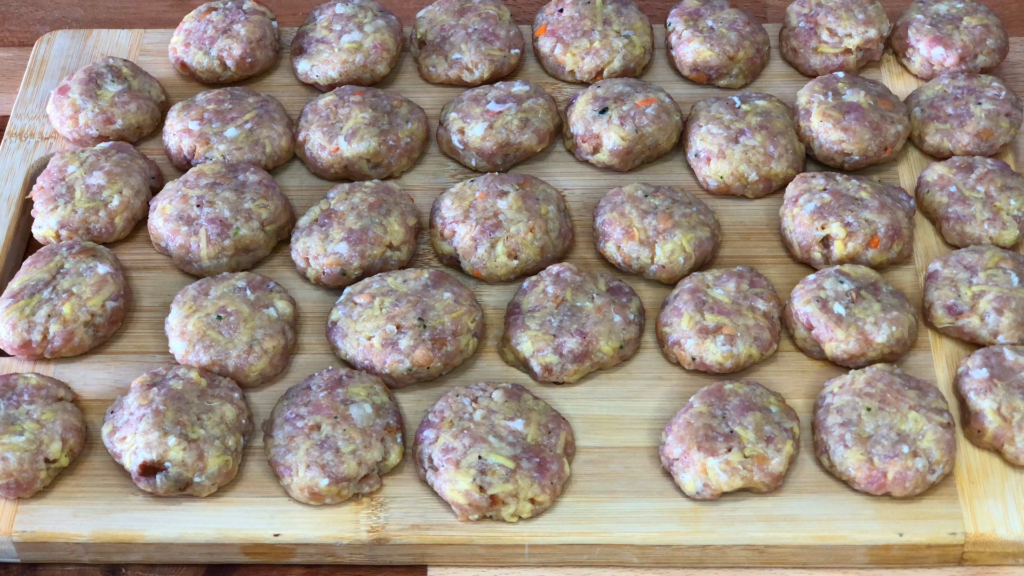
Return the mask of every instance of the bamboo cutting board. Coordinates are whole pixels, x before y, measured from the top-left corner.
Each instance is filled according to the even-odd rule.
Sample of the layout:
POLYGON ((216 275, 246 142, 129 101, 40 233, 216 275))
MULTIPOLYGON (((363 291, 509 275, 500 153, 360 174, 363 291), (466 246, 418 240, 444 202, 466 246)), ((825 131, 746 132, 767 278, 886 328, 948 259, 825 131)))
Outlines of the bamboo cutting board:
MULTIPOLYGON (((796 282, 813 271, 788 257, 778 231, 782 193, 758 200, 710 197, 698 187, 680 147, 660 161, 624 175, 579 163, 558 143, 514 170, 541 177, 565 192, 575 223, 576 241, 568 259, 586 268, 622 276, 641 295, 649 317, 639 354, 631 361, 570 386, 540 385, 501 362, 496 351, 505 306, 519 284, 486 285, 453 271, 475 291, 486 312, 487 335, 475 358, 440 380, 397 392, 409 439, 428 407, 448 388, 488 379, 523 383, 559 409, 574 426, 579 449, 564 494, 550 511, 535 519, 510 525, 494 522, 461 523, 417 476, 409 457, 384 479, 384 489, 359 501, 317 509, 288 499, 263 457, 260 433, 252 437, 236 481, 206 499, 153 497, 138 490, 105 452, 99 433, 105 408, 141 373, 170 362, 162 323, 174 294, 192 280, 153 250, 143 225, 113 248, 126 266, 135 297, 128 319, 110 342, 82 357, 40 363, 0 358, 0 372, 35 370, 65 380, 76 390, 90 430, 86 450, 47 490, 27 501, 0 501, 0 559, 13 561, 176 562, 430 563, 435 565, 610 564, 633 565, 915 565, 1024 561, 1024 474, 962 440, 955 474, 927 493, 906 501, 862 495, 831 476, 814 461, 809 416, 823 382, 844 372, 840 367, 806 358, 786 336, 772 359, 733 376, 753 378, 782 393, 802 417, 801 450, 782 488, 768 495, 734 494, 712 503, 688 501, 661 469, 656 450, 663 427, 696 389, 723 378, 688 372, 668 363, 657 350, 653 321, 670 287, 619 273, 599 257, 592 244, 592 210, 610 188, 636 181, 681 186, 700 195, 716 210, 723 224, 723 244, 713 266, 755 265, 771 279, 784 299, 796 282)), ((174 73, 166 56, 170 30, 78 30, 49 33, 37 42, 0 153, 0 265, 3 284, 19 268, 30 231, 28 191, 51 153, 70 147, 51 129, 44 112, 47 95, 64 76, 104 54, 130 58, 161 80, 175 103, 203 89, 174 73)), ((255 268, 283 284, 299 303, 299 341, 290 368, 274 382, 246 394, 259 424, 285 390, 313 372, 338 364, 323 334, 328 312, 340 292, 312 286, 295 272, 284 244, 255 268)), ((433 197, 472 174, 440 153, 432 139, 425 155, 399 182, 416 200, 424 227, 433 197)), ((913 350, 899 364, 910 373, 938 384, 956 409, 950 385, 952 370, 967 348, 923 329, 913 350)), ((407 52, 382 87, 402 93, 424 107, 434 130, 441 107, 462 89, 429 85, 419 79, 407 52)), ((922 272, 933 257, 948 249, 920 215, 913 261, 885 270, 884 275, 919 304, 922 272)), ((686 112, 696 100, 732 92, 688 83, 669 66, 659 25, 654 61, 642 78, 666 88, 686 112)), ((246 84, 280 99, 294 119, 316 92, 294 80, 286 52, 275 70, 246 84)), ((333 184, 314 178, 297 159, 273 172, 299 215, 321 198, 333 184)), ((791 103, 806 80, 783 62, 774 46, 771 65, 748 90, 772 93, 791 103)), ((899 162, 863 171, 911 190, 925 159, 909 145, 899 162)), ((580 88, 548 78, 528 50, 517 76, 539 82, 562 104, 580 88)), ((905 96, 917 83, 889 57, 864 71, 905 96)), ((180 175, 165 161, 158 133, 138 144, 172 180, 180 175)), ((424 233, 413 266, 439 267, 424 233)), ((774 43, 779 26, 768 26, 774 43)), ((286 47, 295 30, 284 30, 286 47)))

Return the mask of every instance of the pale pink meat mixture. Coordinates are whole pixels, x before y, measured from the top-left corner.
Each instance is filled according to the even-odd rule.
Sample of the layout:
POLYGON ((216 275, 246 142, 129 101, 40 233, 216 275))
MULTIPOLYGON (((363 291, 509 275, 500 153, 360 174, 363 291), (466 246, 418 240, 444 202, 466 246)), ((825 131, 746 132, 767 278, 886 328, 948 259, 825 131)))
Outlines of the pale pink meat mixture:
POLYGON ((146 215, 150 198, 164 185, 164 179, 156 163, 127 143, 111 142, 53 155, 37 179, 29 195, 33 201, 32 216, 32 232, 35 239, 43 245, 76 239, 103 244, 117 241, 127 236, 146 215))
POLYGON ((822 466, 856 490, 873 495, 888 495, 898 498, 915 496, 935 485, 952 471, 956 452, 955 424, 946 400, 936 385, 905 373, 892 364, 879 364, 860 370, 855 370, 827 382, 815 405, 812 423, 815 453, 822 466))
POLYGON ((382 487, 382 476, 391 471, 402 459, 404 450, 402 415, 390 391, 377 376, 344 368, 330 368, 314 374, 287 390, 263 425, 264 450, 271 467, 290 496, 300 502, 313 505, 334 504, 375 492, 382 487))
POLYGON ((996 13, 982 3, 974 0, 915 0, 896 22, 889 42, 901 62, 914 74, 924 79, 930 79, 944 72, 961 72, 988 73, 995 69, 1007 56, 1009 49, 1007 33, 996 13))
POLYGON ((562 492, 576 448, 573 430, 569 422, 555 409, 520 384, 484 383, 451 389, 436 402, 421 422, 417 431, 413 451, 418 474, 449 505, 460 521, 474 521, 485 518, 510 522, 535 517, 551 507, 562 492))
POLYGON ((513 72, 518 66, 525 43, 521 32, 502 0, 438 0, 419 11, 410 39, 411 54, 417 63, 420 76, 430 83, 469 86, 476 86, 502 78, 513 72))
POLYGON ((891 26, 883 6, 878 0, 796 0, 788 5, 780 36, 780 49, 782 56, 802 74, 813 77, 838 72, 855 73, 868 62, 880 60, 891 26))
POLYGON ((1016 346, 997 345, 978 350, 963 360, 956 373, 955 386, 963 406, 962 423, 965 436, 979 447, 999 452, 1009 462, 1017 466, 1024 466, 1024 347, 1016 346))
POLYGON ((275 66, 281 48, 280 33, 275 15, 263 5, 249 0, 218 0, 202 4, 184 17, 171 38, 168 50, 170 60, 178 71, 203 83, 220 84, 235 82, 261 74, 275 66))
POLYGON ((752 14, 736 6, 729 0, 683 0, 672 9, 666 20, 666 42, 670 57, 677 70, 688 79, 698 84, 709 84, 725 88, 739 89, 756 79, 768 63, 770 39, 768 33, 752 14))

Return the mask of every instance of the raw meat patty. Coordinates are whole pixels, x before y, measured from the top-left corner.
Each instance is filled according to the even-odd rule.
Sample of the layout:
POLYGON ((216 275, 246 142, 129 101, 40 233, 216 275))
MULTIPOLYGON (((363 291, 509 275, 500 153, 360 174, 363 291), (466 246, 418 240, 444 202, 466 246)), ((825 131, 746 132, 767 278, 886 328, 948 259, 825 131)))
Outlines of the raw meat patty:
POLYGON ((403 458, 403 419, 393 396, 380 378, 357 370, 330 368, 312 375, 286 391, 263 426, 265 453, 281 484, 292 498, 304 503, 316 505, 340 503, 353 497, 360 498, 381 488, 383 475, 391 471, 403 458))
POLYGON ((566 105, 563 140, 567 149, 579 159, 600 167, 625 172, 662 157, 674 148, 682 131, 682 113, 675 101, 660 87, 643 81, 625 78, 601 81, 574 95, 566 105))
POLYGON ((50 94, 46 108, 50 122, 58 133, 78 146, 90 146, 109 141, 134 142, 155 131, 169 105, 168 97, 163 87, 157 79, 132 62, 117 57, 106 57, 80 69, 63 80, 50 94))
POLYGON ((556 79, 572 83, 594 83, 605 79, 639 76, 653 55, 653 30, 647 17, 632 0, 552 0, 537 13, 533 26, 533 46, 536 57, 547 73, 556 79))
POLYGON ((318 97, 304 107, 297 126, 295 138, 296 152, 313 174, 327 180, 368 180, 398 177, 412 166, 425 149, 428 129, 427 118, 420 106, 398 94, 367 87, 344 86, 318 97))
POLYGON ((34 373, 0 375, 0 497, 12 499, 30 497, 48 486, 60 472, 78 457, 85 443, 86 429, 81 412, 73 402, 75 394, 65 383, 50 377, 34 373))
POLYGON ((910 122, 908 110, 904 103, 882 83, 854 74, 838 72, 813 79, 797 93, 797 127, 800 138, 814 158, 826 165, 846 171, 858 170, 873 165, 895 160, 910 134, 910 122))
POLYGON ((586 272, 569 263, 559 263, 551 266, 523 283, 507 307, 504 323, 504 332, 498 351, 505 362, 541 382, 564 383, 576 382, 591 372, 612 367, 631 358, 638 349, 644 323, 644 310, 640 298, 629 285, 607 274, 586 272))
POLYGON ((699 500, 715 500, 726 493, 741 490, 762 493, 773 491, 781 485, 799 446, 800 429, 798 416, 781 395, 750 379, 717 383, 701 388, 665 427, 659 451, 662 465, 687 496, 699 500))
POLYGON ((1024 347, 997 345, 978 350, 963 360, 956 373, 955 386, 964 408, 963 419, 963 428, 965 436, 979 447, 1000 452, 1006 460, 1017 466, 1024 466, 1024 347))
POLYGON ((575 442, 572 427, 560 413, 520 384, 484 383, 451 389, 430 409, 417 430, 414 447, 414 454, 418 475, 445 501, 462 521, 487 518, 509 522, 530 518, 542 513, 554 504, 570 474, 570 465, 575 453, 575 442))
POLYGON ((720 242, 721 228, 715 212, 698 197, 677 187, 636 183, 610 190, 599 202, 594 213, 594 241, 598 251, 611 263, 621 270, 673 285, 686 275, 708 263, 716 253, 720 242))
POLYGON ((179 363, 199 368, 230 378, 243 387, 257 386, 272 379, 286 369, 296 341, 296 304, 286 289, 267 277, 249 272, 224 274, 199 280, 180 291, 173 300, 164 325, 170 351, 179 363))
POLYGON ((33 224, 32 233, 38 242, 45 245, 76 239, 99 243, 109 243, 125 238, 147 214, 149 200, 165 183, 157 164, 126 142, 110 142, 53 155, 31 190, 33 224))
POLYGON ((1013 91, 999 79, 993 76, 968 74, 944 74, 919 87, 906 98, 906 105, 910 109, 911 125, 911 141, 924 152, 938 158, 948 158, 952 156, 992 156, 1015 138, 1024 118, 1024 109, 1021 101, 1013 91))
POLYGON ((468 86, 477 86, 508 76, 518 66, 525 43, 521 32, 508 9, 500 0, 438 0, 418 12, 410 40, 410 49, 421 77, 429 83, 468 86))
POLYGON ((445 105, 441 112, 436 138, 442 152, 468 168, 482 172, 502 172, 536 155, 555 141, 561 126, 561 121, 555 101, 541 87, 527 80, 515 80, 467 90, 445 105))
POLYGON ((327 2, 316 7, 298 29, 291 45, 292 66, 297 79, 322 91, 328 91, 344 85, 370 86, 385 78, 398 62, 403 42, 402 24, 394 14, 373 0, 343 0, 327 2))
POLYGON ((281 47, 280 34, 275 15, 266 7, 250 0, 219 0, 202 4, 184 17, 172 36, 169 45, 169 58, 179 72, 206 84, 223 84, 243 80, 266 72, 276 64, 281 47))
POLYGON ((954 157, 943 162, 932 163, 921 174, 917 183, 916 194, 922 213, 930 219, 948 243, 958 247, 974 245, 995 245, 1006 249, 1016 245, 1021 236, 1021 228, 1024 223, 1024 178, 1003 161, 984 157, 954 157))
POLYGON ((1024 255, 992 246, 976 246, 961 249, 935 259, 927 268, 924 284, 924 307, 927 320, 939 332, 980 345, 1009 344, 1024 344, 1024 287, 1020 284, 1024 275, 1024 255))
POLYGON ((166 155, 175 167, 183 171, 200 164, 216 161, 236 163, 245 162, 269 171, 287 162, 294 154, 292 122, 281 103, 275 98, 244 87, 230 87, 201 92, 192 98, 176 103, 168 113, 163 130, 163 143, 166 155))
POLYGON ((709 84, 724 88, 739 89, 753 81, 768 64, 770 39, 765 29, 752 14, 733 5, 730 0, 683 0, 672 9, 666 20, 666 43, 671 62, 682 75, 698 84, 709 84))
POLYGON ((108 410, 102 428, 103 442, 112 458, 129 472, 134 483, 142 490, 160 496, 186 495, 204 497, 214 493, 234 478, 240 466, 247 438, 252 430, 252 416, 241 389, 232 380, 195 368, 173 365, 150 371, 135 380, 126 395, 118 397, 108 410))
POLYGON ((782 56, 802 74, 813 77, 838 72, 855 73, 868 62, 879 60, 884 50, 891 26, 881 3, 876 0, 796 0, 788 6, 780 35, 780 49, 782 56))
POLYGON ((130 305, 131 291, 120 262, 114 253, 106 248, 89 242, 74 240, 44 247, 28 258, 0 296, 0 348, 12 355, 29 359, 60 358, 80 355, 106 342, 120 327, 130 305))
POLYGON ((768 94, 743 93, 730 97, 714 97, 699 101, 692 108, 686 126, 684 141, 687 160, 702 187, 713 195, 730 195, 758 198, 769 194, 785 186, 798 174, 804 171, 806 159, 805 148, 798 138, 791 109, 782 101, 768 94))
POLYGON ((487 282, 503 282, 534 274, 561 259, 572 245, 574 235, 571 218, 561 192, 539 178, 521 174, 486 174, 457 184, 435 198, 430 217, 430 238, 439 260, 446 265, 460 268, 469 275, 487 282))
POLYGON ((196 276, 212 276, 225 272, 249 269, 269 254, 279 241, 288 238, 295 221, 290 203, 267 172, 250 164, 237 163, 231 164, 217 161, 199 165, 169 184, 151 201, 148 225, 149 234, 155 249, 162 254, 169 256, 178 268, 196 276))
POLYGON ((860 265, 846 264, 824 269, 801 280, 792 291, 784 312, 784 321, 797 347, 812 358, 828 360, 841 366, 859 368, 883 361, 889 362, 897 360, 911 348, 916 339, 918 328, 917 311, 904 294, 890 284, 878 272, 860 265))
POLYGON ((763 361, 776 352, 780 339, 783 304, 771 281, 752 267, 742 266, 730 269, 716 269, 695 273, 682 280, 664 301, 657 319, 656 332, 662 352, 671 363, 678 364, 687 369, 713 373, 729 373, 738 371, 763 361))
POLYGON ((874 268, 880 268, 906 260, 912 254, 915 223, 916 202, 903 188, 864 177, 831 172, 800 174, 787 188, 780 212, 782 237, 787 248, 796 260, 819 269, 840 264, 857 264, 874 268))
POLYGON ((299 219, 291 238, 291 256, 299 273, 313 283, 336 288, 343 288, 369 276, 406 267, 415 253, 420 225, 418 211, 412 198, 394 182, 375 180, 336 185, 325 198, 313 206, 299 219))
POLYGON ((812 423, 815 452, 823 467, 858 491, 874 495, 889 495, 899 498, 918 495, 936 484, 952 471, 956 452, 955 425, 946 400, 935 385, 907 374, 892 364, 879 364, 860 370, 855 370, 827 382, 815 405, 812 423))
POLYGON ((900 61, 914 74, 925 79, 931 79, 944 72, 958 72, 987 73, 992 71, 1006 58, 1009 49, 1007 32, 994 12, 982 3, 971 0, 915 0, 896 22, 889 42, 900 61))
POLYGON ((484 335, 483 312, 472 291, 450 275, 440 270, 411 269, 382 273, 347 287, 331 311, 327 328, 327 337, 337 355, 355 368, 377 375, 393 389, 435 379, 459 366, 475 352, 484 335))

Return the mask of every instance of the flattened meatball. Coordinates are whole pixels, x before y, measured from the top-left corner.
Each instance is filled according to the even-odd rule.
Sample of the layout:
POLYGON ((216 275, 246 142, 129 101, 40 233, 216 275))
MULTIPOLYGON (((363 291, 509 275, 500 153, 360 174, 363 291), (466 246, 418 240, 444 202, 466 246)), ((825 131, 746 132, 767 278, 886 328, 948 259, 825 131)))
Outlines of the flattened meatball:
POLYGON ((963 428, 965 436, 979 447, 999 452, 1008 461, 1017 466, 1024 466, 1024 347, 1016 346, 996 345, 978 350, 963 360, 956 373, 955 386, 964 408, 963 419, 963 428))
POLYGON ((560 260, 571 246, 573 239, 572 222, 562 193, 539 178, 520 174, 487 174, 459 183, 435 198, 430 217, 430 237, 438 258, 446 265, 460 268, 469 275, 487 282, 504 282, 531 275, 560 260))
POLYGON ((784 59, 804 75, 813 77, 838 72, 855 73, 868 62, 879 60, 884 50, 891 26, 881 2, 874 0, 795 0, 787 7, 786 14, 780 34, 780 50, 784 59))
POLYGON ((120 327, 130 305, 131 291, 120 262, 114 253, 107 248, 88 242, 73 240, 44 247, 28 258, 0 296, 0 348, 15 356, 32 359, 72 357, 83 354, 107 341, 120 327))
POLYGON ((33 202, 32 215, 32 232, 35 239, 45 245, 76 239, 104 244, 125 238, 147 214, 149 200, 165 183, 157 164, 128 143, 110 142, 91 147, 55 154, 37 179, 30 193, 33 202))
POLYGON ((163 87, 157 79, 132 62, 117 57, 106 57, 80 69, 67 77, 51 92, 45 109, 53 128, 62 136, 78 146, 90 146, 109 141, 136 142, 156 129, 169 105, 168 97, 163 87))
POLYGON ((659 450, 662 465, 688 497, 700 500, 715 500, 725 493, 741 490, 762 493, 773 491, 781 485, 799 446, 800 429, 798 416, 781 395, 752 380, 714 383, 697 391, 665 428, 659 450))
POLYGON ((185 16, 174 32, 169 44, 169 58, 179 72, 206 84, 224 84, 238 81, 264 73, 276 64, 281 46, 279 30, 275 15, 266 7, 251 0, 216 0, 201 5, 185 16))
POLYGON ((947 335, 980 345, 1009 344, 1024 344, 1024 287, 1020 284, 1024 275, 1024 255, 992 246, 975 246, 961 249, 935 259, 927 268, 924 284, 924 306, 926 318, 935 329, 947 335))
POLYGON ((812 358, 828 360, 841 366, 859 368, 882 361, 889 362, 897 360, 910 349, 916 339, 918 328, 917 311, 904 294, 890 284, 874 270, 860 265, 847 264, 824 269, 801 280, 792 291, 784 312, 785 324, 798 348, 812 358))
POLYGON ((375 180, 338 185, 332 188, 324 199, 310 208, 297 223, 291 239, 291 256, 298 272, 313 283, 336 288, 343 288, 369 276, 406 267, 415 253, 420 226, 418 211, 411 197, 393 182, 375 180))
POLYGON ((554 504, 570 474, 570 463, 576 453, 572 426, 557 410, 519 384, 479 383, 450 390, 430 409, 417 430, 414 451, 418 474, 452 509, 460 521, 487 518, 511 522, 538 516, 554 504))
POLYGON ((12 499, 30 497, 48 486, 60 472, 76 459, 84 447, 86 428, 81 412, 73 402, 75 394, 64 382, 36 373, 0 375, 0 497, 12 499))
POLYGON ((566 148, 579 159, 600 167, 625 172, 662 157, 674 148, 682 131, 682 113, 675 101, 661 87, 635 79, 612 79, 601 81, 573 96, 567 104, 563 138, 566 148))
POLYGON ((505 362, 541 382, 568 383, 576 382, 593 371, 610 368, 631 358, 637 351, 644 324, 644 310, 639 297, 629 285, 607 274, 585 272, 569 262, 553 265, 524 282, 508 305, 505 316, 503 336, 498 351, 505 362))
POLYGON ((307 504, 335 504, 380 490, 382 484, 381 477, 391 471, 403 458, 403 419, 392 394, 379 378, 363 372, 342 368, 331 368, 312 375, 286 391, 263 426, 265 453, 281 484, 292 498, 307 504))
POLYGON ((502 78, 513 72, 518 66, 525 43, 521 32, 504 3, 499 0, 438 0, 419 11, 410 40, 411 52, 417 63, 419 74, 427 83, 476 86, 502 78))
POLYGON ((763 197, 787 185, 798 174, 804 171, 806 159, 804 146, 798 138, 792 112, 784 102, 771 95, 754 93, 744 93, 729 97, 714 97, 699 101, 692 108, 687 122, 684 140, 687 160, 702 187, 711 194, 743 196, 749 198, 763 197))
POLYGON ((373 0, 343 0, 327 2, 316 7, 298 29, 291 45, 292 66, 297 79, 324 92, 346 85, 370 86, 384 79, 399 61, 403 40, 402 24, 394 14, 373 0))
POLYGON ((997 15, 984 4, 971 0, 915 0, 896 22, 889 42, 900 61, 915 75, 929 80, 945 72, 959 72, 988 73, 995 69, 1007 56, 1009 49, 1007 33, 997 15))
POLYGON ((827 382, 815 405, 812 423, 816 456, 825 469, 857 490, 874 495, 889 495, 899 498, 918 495, 936 484, 952 471, 956 452, 955 425, 946 400, 935 385, 907 374, 892 364, 880 364, 860 370, 855 370, 827 382))
POLYGON ((787 248, 796 260, 820 269, 839 264, 858 264, 874 268, 880 268, 906 260, 912 255, 916 204, 913 197, 900 187, 859 176, 827 172, 800 174, 787 188, 780 212, 782 237, 787 248))
POLYGON ((485 172, 502 172, 536 155, 556 140, 561 123, 555 100, 540 87, 527 80, 515 80, 467 90, 445 105, 441 112, 437 133, 437 143, 442 152, 469 169, 485 172))
POLYGON ((767 32, 752 14, 733 5, 730 0, 684 0, 671 9, 666 22, 666 42, 671 62, 684 77, 698 84, 709 84, 724 88, 739 89, 756 79, 768 63, 770 39, 767 32))
POLYGON ((454 369, 474 354, 484 334, 483 312, 472 291, 450 275, 440 270, 410 269, 382 273, 347 287, 331 311, 327 328, 327 337, 338 357, 356 368, 378 376, 392 388, 401 388, 415 383, 433 380, 454 369))

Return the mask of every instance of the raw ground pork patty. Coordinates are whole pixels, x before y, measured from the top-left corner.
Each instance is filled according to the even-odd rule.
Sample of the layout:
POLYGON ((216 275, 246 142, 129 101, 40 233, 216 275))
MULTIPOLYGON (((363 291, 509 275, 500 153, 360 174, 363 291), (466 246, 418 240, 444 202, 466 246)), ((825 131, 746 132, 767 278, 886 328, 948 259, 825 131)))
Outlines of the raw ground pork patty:
POLYGON ((327 180, 366 180, 398 177, 414 164, 426 147, 428 127, 426 114, 420 106, 398 94, 367 87, 343 86, 325 94, 308 103, 302 110, 295 135, 296 152, 313 174, 327 180))
POLYGON ((886 281, 880 274, 864 266, 849 264, 824 269, 801 280, 792 291, 784 312, 784 322, 798 348, 812 358, 828 360, 841 366, 859 368, 883 361, 895 361, 909 350, 916 339, 918 328, 917 311, 904 294, 886 281))
POLYGON ((898 498, 915 496, 935 485, 952 471, 956 452, 955 424, 946 400, 936 385, 906 374, 892 364, 877 364, 827 381, 815 405, 812 424, 816 457, 825 469, 857 490, 874 495, 890 495, 898 498))
POLYGON ((37 179, 30 193, 33 202, 32 215, 32 232, 35 239, 45 245, 76 239, 103 244, 117 241, 127 236, 146 215, 150 198, 164 185, 164 179, 156 163, 126 142, 110 142, 91 147, 55 154, 37 179))
POLYGON ((270 417, 263 423, 264 449, 270 465, 288 494, 300 502, 316 505, 340 503, 353 497, 358 498, 381 489, 383 475, 391 471, 403 458, 403 419, 393 396, 380 378, 360 371, 343 368, 330 368, 312 375, 286 391, 277 403, 270 417))
POLYGON ((524 281, 507 307, 504 322, 504 333, 498 348, 502 359, 511 366, 525 372, 539 382, 574 383, 594 371, 613 367, 631 358, 638 349, 644 323, 644 310, 640 298, 629 285, 607 274, 586 272, 569 263, 559 263, 524 281))
POLYGON ((403 42, 402 24, 394 14, 373 0, 343 0, 327 2, 316 7, 297 31, 291 45, 292 66, 297 79, 322 91, 327 91, 348 84, 363 86, 373 85, 385 78, 398 62, 403 42))
POLYGON ((946 161, 933 163, 920 174, 916 188, 917 200, 923 214, 929 218, 947 242, 958 247, 977 245, 992 245, 1009 248, 1017 244, 1021 237, 1021 228, 1024 223, 1024 178, 1003 161, 984 157, 954 157, 946 161))
POLYGON ((965 436, 979 447, 1000 452, 1006 460, 1017 466, 1024 466, 1024 347, 997 345, 978 350, 969 356, 960 365, 955 376, 955 385, 963 407, 963 428, 965 436))
POLYGON ((433 380, 457 367, 474 354, 484 334, 484 318, 482 309, 473 292, 446 272, 426 269, 409 269, 378 274, 346 288, 330 313, 327 329, 327 337, 337 355, 352 366, 380 377, 392 388, 401 388, 415 383, 433 380))
POLYGON ((410 40, 410 49, 421 77, 429 83, 476 86, 502 78, 513 72, 518 66, 525 43, 521 32, 508 9, 500 0, 438 0, 418 12, 410 40))
POLYGON ((120 262, 112 251, 92 243, 73 240, 44 247, 28 258, 0 296, 0 348, 12 355, 29 359, 60 358, 80 355, 106 342, 121 325, 130 305, 131 291, 120 262))
POLYGON ((554 99, 539 86, 527 80, 515 80, 467 90, 445 105, 441 112, 436 135, 438 145, 443 153, 470 169, 482 172, 501 172, 538 154, 556 140, 562 122, 554 99))
POLYGON ((868 62, 879 60, 884 50, 891 26, 881 3, 876 0, 796 0, 788 5, 780 36, 780 50, 783 58, 804 75, 814 77, 837 72, 855 73, 868 62))
POLYGON ((925 153, 943 159, 953 156, 992 156, 1015 138, 1024 120, 1024 108, 1020 99, 1003 81, 993 76, 955 73, 941 75, 916 89, 906 98, 906 105, 910 110, 912 142, 925 153))
POLYGON ((773 491, 781 485, 799 446, 800 429, 798 416, 781 395, 752 380, 720 382, 699 389, 668 424, 663 433, 659 451, 662 465, 687 497, 702 500, 715 500, 726 493, 741 490, 762 493, 773 491))
POLYGON ((721 228, 715 212, 696 196, 677 187, 637 183, 613 189, 600 200, 594 212, 594 241, 598 251, 611 263, 621 270, 673 285, 686 275, 708 263, 716 253, 720 242, 721 228))
POLYGON ((939 332, 980 345, 1009 344, 1024 344, 1024 287, 1020 284, 1024 276, 1024 255, 992 246, 976 246, 961 249, 935 259, 927 268, 924 284, 924 307, 926 318, 939 332))
POLYGON ((533 46, 536 57, 547 73, 556 79, 572 83, 594 83, 604 79, 639 76, 653 55, 653 30, 647 17, 632 0, 553 0, 542 8, 535 17, 533 27, 533 46))
POLYGON ((911 132, 909 114, 906 105, 882 83, 854 74, 838 72, 813 79, 798 92, 796 104, 798 134, 810 153, 821 163, 846 171, 858 170, 869 166, 895 160, 911 132))
POLYGON ((1007 32, 994 12, 982 3, 971 0, 915 0, 896 22, 889 42, 901 62, 915 75, 928 80, 944 72, 959 72, 988 73, 995 69, 1007 56, 1009 49, 1007 32))
POLYGON ((86 429, 81 412, 73 402, 75 394, 65 383, 50 377, 33 373, 0 375, 0 498, 28 498, 48 486, 60 472, 78 457, 85 443, 86 429))
POLYGON ((439 260, 446 265, 460 268, 468 274, 486 282, 503 282, 534 274, 561 259, 573 243, 572 222, 562 193, 539 178, 521 174, 486 174, 457 184, 435 198, 430 217, 430 238, 439 260))
POLYGON ((135 142, 154 131, 159 125, 164 112, 168 109, 169 101, 165 90, 157 79, 132 62, 117 57, 106 57, 82 68, 64 79, 50 94, 46 108, 50 122, 58 133, 78 146, 90 146, 109 141, 135 142))
POLYGON ((299 273, 313 283, 334 288, 343 288, 373 274, 405 268, 415 253, 420 225, 418 211, 412 198, 394 182, 375 180, 336 185, 325 198, 313 206, 299 219, 291 237, 291 256, 299 273))
POLYGON ((183 171, 200 164, 216 161, 249 163, 269 171, 287 162, 294 154, 292 122, 281 103, 275 98, 244 87, 230 87, 201 92, 192 98, 176 103, 168 113, 163 130, 163 143, 166 154, 172 165, 183 171))
POLYGON ((230 378, 243 387, 256 386, 272 379, 286 368, 296 341, 296 303, 285 288, 268 278, 255 272, 227 273, 197 281, 181 290, 174 299, 165 322, 165 330, 171 352, 179 363, 199 368, 230 378))
POLYGON ((249 269, 270 253, 278 242, 289 237, 295 220, 290 203, 269 174, 261 169, 248 164, 212 162, 197 166, 178 179, 169 183, 150 203, 148 230, 155 249, 162 254, 169 256, 177 268, 197 276, 212 276, 225 272, 249 269))
POLYGON ((798 174, 804 171, 806 159, 805 147, 798 138, 791 108, 771 94, 743 93, 729 97, 714 97, 699 101, 693 106, 686 124, 684 139, 687 160, 702 187, 713 195, 732 195, 753 198, 763 197, 785 186, 798 174))
POLYGON ((667 18, 666 25, 667 31, 666 42, 671 62, 684 77, 698 84, 709 84, 724 88, 739 89, 753 81, 768 64, 770 39, 768 33, 752 14, 733 5, 730 0, 683 0, 672 9, 667 18))
POLYGON ((600 167, 625 172, 662 157, 674 148, 682 131, 682 113, 675 101, 660 87, 643 81, 625 78, 601 81, 574 95, 566 106, 563 140, 567 149, 579 159, 600 167))
POLYGON ((570 474, 570 465, 575 453, 575 441, 571 425, 559 412, 521 385, 502 383, 479 383, 466 387, 457 387, 444 394, 422 420, 416 433, 414 454, 418 475, 445 501, 462 521, 485 518, 513 522, 539 515, 554 504, 570 474))
POLYGON ((234 478, 240 466, 247 438, 253 428, 252 417, 241 389, 232 380, 195 368, 173 365, 150 371, 135 380, 126 395, 118 397, 108 410, 102 428, 102 439, 112 458, 129 472, 134 483, 142 490, 160 496, 186 495, 204 497, 214 493, 234 478))
POLYGON ((171 62, 178 71, 203 83, 220 84, 235 82, 258 75, 272 68, 276 64, 281 47, 280 34, 275 15, 266 7, 250 0, 220 0, 202 4, 184 17, 171 38, 168 51, 171 62))
POLYGON ((738 371, 760 362, 774 354, 780 341, 783 304, 771 281, 752 267, 743 266, 730 269, 716 269, 694 273, 681 281, 665 300, 657 319, 656 332, 662 352, 671 363, 678 364, 687 369, 713 373, 729 373, 738 371))
POLYGON ((912 254, 916 207, 915 199, 900 187, 864 177, 831 172, 810 172, 799 175, 787 188, 780 212, 782 237, 786 246, 795 259, 818 269, 840 264, 858 264, 874 268, 880 268, 906 260, 912 254))

